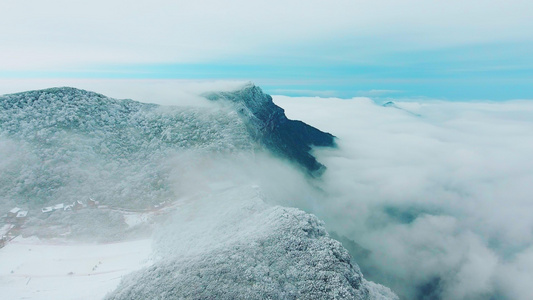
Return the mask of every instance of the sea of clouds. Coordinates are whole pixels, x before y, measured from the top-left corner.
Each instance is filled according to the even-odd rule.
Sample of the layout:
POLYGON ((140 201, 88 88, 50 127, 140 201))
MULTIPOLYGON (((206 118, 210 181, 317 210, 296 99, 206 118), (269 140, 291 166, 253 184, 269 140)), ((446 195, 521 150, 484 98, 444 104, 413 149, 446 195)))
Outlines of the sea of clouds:
POLYGON ((328 230, 357 243, 363 250, 352 253, 367 278, 388 286, 405 299, 531 299, 531 283, 533 279, 533 129, 533 101, 485 102, 399 101, 392 105, 382 106, 367 98, 340 99, 324 98, 293 98, 282 96, 274 96, 275 103, 284 108, 289 118, 301 120, 337 136, 339 149, 316 149, 315 156, 328 168, 319 185, 325 196, 305 199, 300 198, 291 203, 315 214, 326 222, 328 230))
MULTIPOLYGON (((351 252, 366 278, 389 287, 403 299, 530 299, 533 279, 533 121, 533 101, 479 102, 414 101, 398 100, 395 104, 383 106, 369 98, 338 99, 334 98, 301 98, 274 96, 274 102, 284 108, 289 119, 298 119, 337 136, 338 149, 314 149, 314 155, 328 168, 321 179, 313 180, 307 179, 292 165, 265 153, 242 153, 237 155, 217 157, 200 153, 181 152, 169 158, 168 164, 173 170, 170 177, 177 194, 184 196, 202 193, 209 195, 236 185, 258 185, 271 203, 296 207, 315 214, 324 221, 329 232, 335 234, 351 252)), ((21 82, 16 90, 68 85, 89 89, 114 97, 178 105, 210 105, 197 94, 205 91, 205 85, 181 82, 181 89, 176 89, 176 81, 153 81, 134 82, 108 81, 104 83, 96 81, 21 82)), ((209 89, 233 90, 243 83, 211 83, 209 89)))

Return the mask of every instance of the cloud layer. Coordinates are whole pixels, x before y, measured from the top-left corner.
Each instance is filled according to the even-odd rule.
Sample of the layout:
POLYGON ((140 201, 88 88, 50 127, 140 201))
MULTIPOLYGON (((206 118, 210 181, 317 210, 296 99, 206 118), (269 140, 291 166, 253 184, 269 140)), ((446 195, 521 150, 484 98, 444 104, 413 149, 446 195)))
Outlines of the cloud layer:
MULTIPOLYGON (((121 0, 109 1, 96 0, 92 2, 56 0, 44 2, 35 0, 23 1, 5 0, 0 5, 3 16, 0 22, 0 64, 4 70, 45 70, 92 68, 102 64, 124 64, 209 62, 227 59, 239 60, 241 56, 260 57, 265 60, 277 57, 300 57, 300 46, 311 44, 315 46, 336 40, 343 48, 335 50, 335 59, 358 60, 361 54, 384 53, 391 49, 398 51, 413 49, 508 41, 531 41, 530 29, 533 25, 529 12, 533 9, 531 2, 519 0, 507 1, 448 1, 444 3, 413 0, 400 2, 388 0, 368 1, 341 0, 332 2, 292 0, 282 2, 233 0, 222 3, 218 1, 171 1, 167 0, 130 2, 121 0)), ((309 56, 322 55, 315 52, 305 52, 309 56)))
POLYGON ((527 299, 530 295, 529 283, 533 278, 533 205, 531 201, 533 176, 533 163, 530 156, 533 151, 533 102, 515 101, 499 103, 399 102, 395 106, 383 107, 366 98, 349 99, 291 98, 277 95, 274 102, 285 108, 289 118, 299 119, 339 137, 340 148, 336 150, 316 150, 317 158, 328 167, 322 186, 327 195, 326 199, 293 203, 314 213, 326 221, 328 228, 354 241, 367 250, 366 256, 356 257, 366 277, 388 286, 407 299, 413 299, 436 295, 445 299, 484 299, 495 296, 505 299, 527 299))

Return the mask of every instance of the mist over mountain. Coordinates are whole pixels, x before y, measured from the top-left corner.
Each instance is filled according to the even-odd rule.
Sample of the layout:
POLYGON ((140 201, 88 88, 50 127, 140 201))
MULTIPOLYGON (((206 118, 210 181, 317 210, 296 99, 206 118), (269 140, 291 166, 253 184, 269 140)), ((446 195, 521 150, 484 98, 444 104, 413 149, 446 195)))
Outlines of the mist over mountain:
POLYGON ((294 299, 303 298, 398 299, 388 288, 365 280, 357 265, 340 243, 330 238, 322 223, 314 216, 297 209, 275 205, 293 197, 321 198, 321 191, 312 186, 326 169, 311 153, 312 147, 335 147, 334 137, 302 122, 287 119, 283 110, 256 86, 248 84, 233 92, 212 92, 203 94, 212 104, 196 106, 164 106, 110 98, 93 92, 71 88, 55 88, 0 96, 0 208, 6 212, 15 205, 29 210, 29 214, 15 230, 25 237, 80 240, 116 241, 154 234, 154 263, 126 277, 115 291, 107 295, 109 299, 175 299, 192 298, 247 299, 251 298, 294 299), (90 202, 98 202, 98 208, 82 208, 90 202), (64 204, 74 203, 68 211, 64 204))
POLYGON ((204 110, 193 108, 173 108, 163 109, 156 105, 141 103, 129 100, 115 100, 95 93, 69 88, 58 88, 3 96, 0 100, 0 119, 3 159, 3 170, 0 181, 3 197, 18 204, 42 205, 54 202, 65 202, 80 197, 91 197, 106 204, 136 207, 170 199, 172 195, 165 180, 169 171, 164 162, 170 153, 178 149, 194 149, 198 151, 227 152, 237 149, 251 151, 251 141, 242 122, 236 113, 226 110, 204 110))
POLYGON ((309 152, 312 146, 333 146, 333 137, 301 122, 288 120, 281 109, 272 103, 272 99, 258 88, 252 85, 232 93, 211 94, 207 98, 231 100, 211 107, 172 107, 141 103, 130 100, 111 99, 99 94, 71 88, 56 88, 8 95, 0 97, 0 136, 2 143, 0 150, 3 154, 0 193, 10 204, 44 205, 53 201, 60 202, 69 201, 77 197, 91 197, 108 205, 119 205, 129 207, 138 207, 172 199, 175 195, 169 188, 168 179, 170 168, 167 163, 168 158, 183 150, 220 155, 236 152, 254 153, 265 150, 299 164, 311 174, 317 174, 324 168, 309 152))
POLYGON ((0 36, 0 298, 33 300, 268 299, 445 300, 533 300, 533 45, 533 0, 368 1, 320 1, 298 0, 268 1, 107 0, 75 1, 1 1, 0 36))

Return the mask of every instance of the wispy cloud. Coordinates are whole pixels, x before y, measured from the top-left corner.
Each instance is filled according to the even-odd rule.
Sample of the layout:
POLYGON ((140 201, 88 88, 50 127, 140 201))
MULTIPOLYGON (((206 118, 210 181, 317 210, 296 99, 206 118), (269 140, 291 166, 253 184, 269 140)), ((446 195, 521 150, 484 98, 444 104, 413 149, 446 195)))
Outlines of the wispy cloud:
POLYGON ((400 3, 388 0, 368 1, 351 1, 345 0, 332 2, 292 0, 280 2, 235 0, 223 3, 216 1, 137 1, 133 3, 119 0, 111 1, 72 2, 61 0, 43 1, 3 1, 1 6, 4 16, 0 21, 0 38, 2 42, 0 61, 3 69, 45 69, 113 63, 170 63, 211 62, 253 53, 258 57, 298 56, 297 45, 309 44, 320 45, 334 37, 338 40, 353 41, 362 40, 385 41, 388 47, 369 47, 365 44, 343 45, 333 57, 355 58, 359 52, 381 52, 385 50, 418 49, 453 46, 478 43, 531 40, 529 29, 533 26, 529 13, 533 7, 530 1, 459 1, 455 0, 444 3, 411 0, 400 3))

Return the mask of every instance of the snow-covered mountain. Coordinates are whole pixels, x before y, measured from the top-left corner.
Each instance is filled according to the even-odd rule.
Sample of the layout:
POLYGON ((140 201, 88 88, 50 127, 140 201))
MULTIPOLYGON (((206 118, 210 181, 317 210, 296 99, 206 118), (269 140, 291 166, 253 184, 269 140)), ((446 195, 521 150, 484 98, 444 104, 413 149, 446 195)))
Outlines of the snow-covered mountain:
POLYGON ((3 163, 0 178, 0 195, 6 200, 15 201, 9 205, 42 205, 59 202, 68 202, 80 197, 91 197, 107 205, 119 205, 129 207, 138 207, 174 198, 166 181, 170 169, 164 165, 166 160, 175 150, 186 149, 219 153, 233 151, 237 149, 251 151, 254 146, 243 122, 235 111, 179 107, 164 107, 127 100, 116 100, 91 92, 69 88, 54 88, 4 96, 0 98, 0 137, 3 145, 0 149, 3 163))
POLYGON ((255 86, 247 85, 240 90, 229 93, 211 93, 207 97, 225 104, 212 107, 173 107, 140 103, 135 101, 112 99, 96 93, 70 88, 57 88, 0 96, 0 137, 3 145, 0 149, 2 160, 0 179, 0 195, 7 200, 14 202, 8 205, 42 205, 54 202, 65 202, 80 196, 91 197, 105 204, 133 207, 170 200, 175 196, 167 185, 169 170, 167 159, 178 150, 190 150, 216 154, 223 154, 238 151, 256 152, 266 149, 274 154, 291 160, 305 168, 311 174, 318 174, 324 168, 309 152, 311 146, 334 146, 333 136, 322 132, 302 122, 289 120, 285 116, 282 109, 273 104, 272 99, 255 86))
MULTIPOLYGON (((105 236, 105 240, 116 240, 142 233, 133 223, 156 223, 153 264, 126 277, 115 291, 106 297, 110 299, 301 299, 398 299, 389 289, 365 280, 359 269, 339 242, 331 238, 317 217, 296 209, 272 205, 276 201, 263 194, 261 186, 250 185, 250 180, 243 180, 227 169, 239 168, 265 158, 266 163, 253 165, 252 169, 267 165, 286 165, 302 182, 315 180, 326 170, 310 152, 312 146, 335 147, 334 137, 302 122, 287 119, 283 110, 256 86, 250 84, 232 92, 210 92, 203 95, 212 102, 207 106, 165 106, 109 98, 99 94, 72 88, 57 88, 0 96, 0 209, 6 212, 15 205, 31 209, 24 222, 17 230, 26 236, 52 237, 63 236, 105 236), (98 201, 103 209, 80 209, 73 213, 61 210, 46 212, 41 207, 58 203, 71 203, 80 199, 86 203, 89 198, 98 201), (141 211, 148 220, 131 214, 141 211)), ((278 180, 286 180, 275 168, 264 171, 262 176, 278 180)), ((260 171, 246 169, 239 176, 248 178, 260 171)))
POLYGON ((314 216, 297 209, 267 205, 257 186, 232 188, 212 196, 184 204, 164 229, 159 231, 155 246, 160 261, 151 266, 127 276, 117 288, 107 299, 378 299, 398 299, 388 288, 365 280, 357 265, 352 264, 348 253, 339 242, 330 238, 321 222, 314 216))

